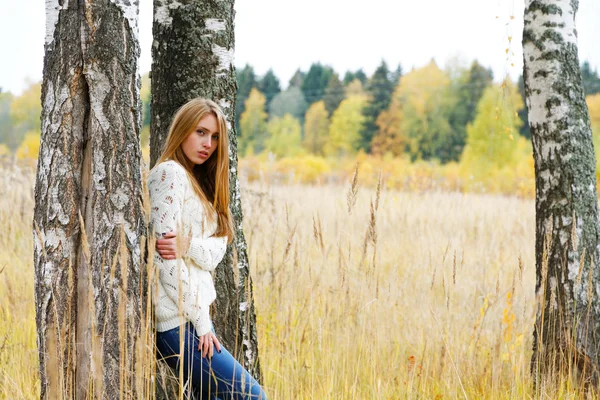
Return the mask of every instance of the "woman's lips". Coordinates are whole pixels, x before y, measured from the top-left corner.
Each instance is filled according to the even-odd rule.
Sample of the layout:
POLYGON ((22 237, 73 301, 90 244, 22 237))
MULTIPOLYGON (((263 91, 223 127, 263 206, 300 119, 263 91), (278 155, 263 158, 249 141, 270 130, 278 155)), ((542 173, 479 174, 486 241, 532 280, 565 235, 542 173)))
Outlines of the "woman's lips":
POLYGON ((206 152, 198 152, 198 155, 202 158, 208 158, 208 153, 206 152))

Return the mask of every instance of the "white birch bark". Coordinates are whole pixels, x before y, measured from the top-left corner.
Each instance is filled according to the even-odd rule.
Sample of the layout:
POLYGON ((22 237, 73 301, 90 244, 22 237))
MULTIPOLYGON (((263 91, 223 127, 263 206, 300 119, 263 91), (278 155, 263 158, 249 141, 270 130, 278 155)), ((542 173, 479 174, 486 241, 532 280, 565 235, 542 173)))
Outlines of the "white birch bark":
MULTIPOLYGON (((154 0, 152 87, 151 146, 151 166, 155 163, 163 149, 171 119, 178 107, 194 97, 207 97, 220 104, 229 121, 234 121, 235 99, 237 89, 234 64, 234 0, 211 1, 195 0, 186 2, 171 0, 154 0)), ((235 240, 221 264, 216 269, 215 283, 217 294, 217 299, 212 315, 219 338, 232 353, 256 378, 260 380, 260 367, 258 357, 255 315, 252 297, 252 285, 242 226, 242 214, 239 181, 237 175, 237 142, 233 124, 229 123, 231 209, 234 217, 235 240)))
POLYGON ((40 360, 41 398, 86 398, 93 387, 93 397, 107 399, 136 397, 136 341, 139 337, 143 296, 139 290, 146 284, 141 266, 141 252, 145 229, 141 200, 142 189, 139 140, 140 116, 137 23, 138 2, 131 0, 47 0, 46 38, 42 95, 42 133, 35 190, 34 243, 36 314, 40 360))
POLYGON ((537 376, 563 372, 572 361, 587 382, 597 382, 599 357, 597 345, 600 328, 600 303, 597 298, 600 291, 600 270, 596 267, 600 254, 595 159, 589 118, 584 96, 579 66, 575 20, 578 4, 578 0, 526 0, 524 33, 523 37, 525 90, 533 145, 536 181, 536 263, 537 277, 536 288, 539 304, 534 334, 534 352, 532 360, 532 372, 537 376))

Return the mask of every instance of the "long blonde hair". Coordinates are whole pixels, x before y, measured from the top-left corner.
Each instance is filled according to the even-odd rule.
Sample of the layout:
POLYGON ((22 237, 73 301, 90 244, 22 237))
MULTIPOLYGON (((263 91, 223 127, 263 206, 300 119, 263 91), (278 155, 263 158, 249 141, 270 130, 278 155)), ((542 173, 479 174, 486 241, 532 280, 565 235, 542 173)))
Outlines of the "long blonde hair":
POLYGON ((217 223, 217 229, 214 236, 227 236, 230 243, 233 238, 232 216, 229 207, 229 175, 228 132, 225 117, 219 106, 213 101, 203 98, 194 98, 179 108, 174 117, 170 127, 164 150, 155 165, 170 159, 183 166, 187 173, 195 192, 201 200, 207 212, 208 218, 217 223), (200 120, 210 112, 216 117, 219 131, 219 143, 215 153, 202 164, 194 165, 184 153, 181 144, 196 128, 200 120), (216 211, 216 221, 214 221, 214 214, 210 210, 216 211))

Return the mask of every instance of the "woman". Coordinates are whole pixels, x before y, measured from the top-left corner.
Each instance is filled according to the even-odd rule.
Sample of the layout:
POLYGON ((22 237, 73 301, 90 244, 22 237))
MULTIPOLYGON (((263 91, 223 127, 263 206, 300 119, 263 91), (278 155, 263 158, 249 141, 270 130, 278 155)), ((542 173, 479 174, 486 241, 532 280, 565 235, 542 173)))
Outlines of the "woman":
POLYGON ((164 151, 148 177, 148 187, 151 200, 151 216, 154 232, 159 238, 156 242, 155 264, 159 272, 158 289, 155 300, 155 311, 157 334, 157 348, 159 355, 173 368, 183 368, 183 379, 205 399, 267 399, 259 385, 218 341, 209 314, 209 305, 217 298, 211 274, 225 254, 226 247, 233 237, 232 221, 229 209, 229 164, 227 127, 224 115, 218 106, 210 100, 198 98, 190 101, 179 109, 172 122, 164 151))

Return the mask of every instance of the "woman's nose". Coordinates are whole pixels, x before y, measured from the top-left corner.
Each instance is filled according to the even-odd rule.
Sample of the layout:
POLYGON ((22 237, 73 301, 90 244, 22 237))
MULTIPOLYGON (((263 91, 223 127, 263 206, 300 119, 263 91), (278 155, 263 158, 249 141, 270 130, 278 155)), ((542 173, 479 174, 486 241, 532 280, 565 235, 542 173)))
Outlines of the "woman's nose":
POLYGON ((204 147, 209 148, 211 147, 211 138, 209 137, 204 141, 203 145, 204 147))

